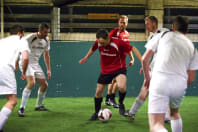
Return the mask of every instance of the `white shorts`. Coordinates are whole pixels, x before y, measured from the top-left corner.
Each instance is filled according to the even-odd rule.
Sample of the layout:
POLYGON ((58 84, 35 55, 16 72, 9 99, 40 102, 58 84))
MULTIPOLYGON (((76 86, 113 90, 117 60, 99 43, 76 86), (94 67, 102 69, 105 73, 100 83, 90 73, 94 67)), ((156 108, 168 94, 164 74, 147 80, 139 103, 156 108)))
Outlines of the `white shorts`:
POLYGON ((149 88, 149 100, 148 113, 166 113, 168 110, 170 104, 171 109, 172 108, 179 108, 180 105, 185 94, 187 85, 187 80, 184 79, 180 77, 174 76, 169 76, 162 74, 153 74, 153 76, 152 76, 149 88))
POLYGON ((0 95, 15 94, 17 94, 17 89, 16 84, 15 73, 12 67, 4 67, 2 68, 1 66, 0 71, 0 95))
POLYGON ((148 113, 166 113, 168 110, 170 105, 170 108, 175 108, 173 109, 179 108, 179 107, 182 102, 184 96, 175 98, 166 96, 159 95, 155 95, 151 93, 149 93, 149 98, 148 109, 148 113))
MULTIPOLYGON (((30 63, 29 62, 28 67, 26 72, 26 76, 32 76, 39 79, 45 79, 45 75, 42 69, 39 64, 39 63, 32 64, 30 63)), ((21 72, 22 70, 22 66, 20 66, 21 72)))

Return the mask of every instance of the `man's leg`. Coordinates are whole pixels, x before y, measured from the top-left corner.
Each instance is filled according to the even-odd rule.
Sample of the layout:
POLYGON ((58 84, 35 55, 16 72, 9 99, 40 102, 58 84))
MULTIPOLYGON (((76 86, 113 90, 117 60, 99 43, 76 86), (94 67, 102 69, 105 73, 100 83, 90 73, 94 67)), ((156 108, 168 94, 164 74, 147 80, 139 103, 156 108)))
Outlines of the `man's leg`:
POLYGON ((171 121, 171 126, 172 132, 182 132, 182 120, 180 115, 178 111, 178 108, 172 108, 170 109, 171 121))
POLYGON ((115 85, 114 85, 112 90, 112 94, 116 94, 116 93, 118 89, 118 86, 116 82, 115 85))
POLYGON ((101 108, 102 98, 103 93, 106 85, 105 84, 101 84, 97 83, 97 87, 95 96, 94 100, 95 106, 95 112, 89 120, 92 121, 99 119, 98 118, 98 113, 101 108))
POLYGON ((149 120, 150 132, 168 132, 164 127, 164 118, 165 114, 163 113, 149 113, 149 120))
POLYGON ((110 105, 111 105, 115 108, 119 108, 119 105, 116 103, 115 98, 115 94, 118 88, 117 83, 116 81, 113 81, 112 86, 112 92, 110 96, 110 105))
POLYGON ((170 123, 170 119, 169 110, 165 113, 165 117, 164 122, 166 123, 170 123))
POLYGON ((5 96, 7 97, 7 101, 3 108, 1 109, 0 114, 0 130, 2 130, 3 126, 7 120, 12 111, 16 105, 17 103, 17 98, 16 94, 13 94, 5 96))
POLYGON ((46 80, 47 79, 36 79, 36 80, 39 84, 40 87, 39 88, 37 97, 35 110, 38 111, 47 111, 48 109, 43 106, 43 101, 45 97, 47 90, 48 84, 46 80))
POLYGON ((26 80, 27 82, 27 84, 23 91, 22 95, 22 99, 19 111, 18 112, 19 116, 23 117, 24 115, 24 113, 25 107, 29 97, 30 97, 31 91, 35 85, 35 78, 32 76, 27 76, 26 80))
POLYGON ((110 83, 108 86, 108 88, 106 97, 105 104, 106 105, 110 106, 110 98, 112 93, 113 85, 113 80, 111 85, 110 83))
POLYGON ((154 93, 153 95, 152 90, 149 94, 149 101, 148 106, 149 120, 150 132, 167 132, 167 131, 164 126, 164 122, 165 114, 167 111, 169 107, 169 100, 170 102, 169 96, 166 96, 154 93))
POLYGON ((137 113, 139 109, 142 105, 143 105, 147 97, 148 93, 148 88, 144 87, 144 84, 143 84, 140 92, 138 96, 132 106, 128 113, 125 114, 129 114, 128 115, 131 120, 134 120, 135 118, 136 111, 137 113))
POLYGON ((125 116, 125 107, 123 103, 124 100, 126 95, 126 82, 127 78, 126 80, 126 75, 122 74, 120 74, 116 77, 116 81, 119 89, 119 110, 120 114, 125 116))

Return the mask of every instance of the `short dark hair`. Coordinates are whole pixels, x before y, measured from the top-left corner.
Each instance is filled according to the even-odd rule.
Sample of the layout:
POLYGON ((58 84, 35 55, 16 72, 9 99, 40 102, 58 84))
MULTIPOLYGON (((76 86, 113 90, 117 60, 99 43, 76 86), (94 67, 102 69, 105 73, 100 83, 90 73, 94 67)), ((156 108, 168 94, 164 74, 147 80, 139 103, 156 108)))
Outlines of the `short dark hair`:
POLYGON ((40 24, 39 25, 39 29, 45 29, 43 28, 49 29, 49 25, 47 23, 43 22, 40 24))
POLYGON ((99 29, 96 34, 96 38, 99 39, 100 38, 107 39, 108 37, 108 31, 105 29, 99 29))
POLYGON ((155 25, 158 25, 158 19, 154 16, 147 16, 145 19, 145 20, 148 19, 153 23, 153 22, 157 24, 155 25))
POLYGON ((178 17, 177 15, 173 21, 173 25, 174 25, 176 30, 183 33, 187 33, 188 32, 188 28, 189 20, 187 17, 184 17, 179 15, 178 17))
POLYGON ((10 34, 12 35, 16 35, 18 33, 23 33, 24 31, 23 27, 17 24, 18 25, 13 25, 10 29, 10 34))

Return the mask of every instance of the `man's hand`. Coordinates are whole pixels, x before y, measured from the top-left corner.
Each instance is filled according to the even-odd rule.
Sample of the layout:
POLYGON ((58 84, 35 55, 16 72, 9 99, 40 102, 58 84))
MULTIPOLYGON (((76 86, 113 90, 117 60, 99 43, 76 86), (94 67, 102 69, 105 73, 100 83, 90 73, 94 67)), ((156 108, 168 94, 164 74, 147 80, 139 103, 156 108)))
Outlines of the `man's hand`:
POLYGON ((21 80, 25 80, 26 78, 26 76, 23 72, 21 75, 21 80))
POLYGON ((48 80, 51 79, 51 71, 47 71, 48 80))
POLYGON ((79 64, 85 63, 87 60, 87 58, 82 58, 84 59, 79 60, 79 64))
MULTIPOLYGON (((141 75, 143 71, 143 68, 141 66, 139 73, 141 75)), ((149 66, 149 71, 151 71, 151 68, 149 66)))
POLYGON ((150 78, 146 79, 144 81, 144 88, 145 86, 148 90, 150 83, 150 78))
POLYGON ((128 65, 131 66, 134 64, 134 60, 131 60, 128 65))

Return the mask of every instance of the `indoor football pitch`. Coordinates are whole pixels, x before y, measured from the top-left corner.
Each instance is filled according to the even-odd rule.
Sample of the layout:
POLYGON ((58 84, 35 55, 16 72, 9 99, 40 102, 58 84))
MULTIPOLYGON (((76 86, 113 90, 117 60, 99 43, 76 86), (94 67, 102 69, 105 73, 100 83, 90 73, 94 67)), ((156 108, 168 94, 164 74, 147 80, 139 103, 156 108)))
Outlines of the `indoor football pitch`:
MULTIPOLYGON (((112 117, 107 123, 102 123, 100 120, 96 121, 88 121, 94 111, 94 98, 88 97, 75 97, 77 98, 69 97, 64 98, 47 98, 44 100, 44 104, 50 111, 34 111, 34 109, 36 98, 30 98, 27 103, 25 113, 25 117, 18 117, 18 113, 17 113, 21 99, 18 99, 18 104, 14 110, 12 114, 7 121, 3 129, 6 132, 147 132, 149 131, 147 111, 147 106, 148 102, 146 101, 144 105, 140 109, 136 115, 135 121, 130 121, 125 117, 119 115, 119 110, 108 106, 105 106, 104 103, 105 98, 103 98, 102 108, 109 108, 112 112, 112 117)), ((189 96, 184 98, 183 102, 180 108, 180 112, 182 116, 183 122, 183 132, 198 132, 198 126, 197 124, 198 120, 198 97, 191 97, 189 96)), ((135 99, 134 97, 127 97, 125 100, 125 105, 126 109, 129 109, 135 99)), ((2 107, 5 102, 5 99, 0 99, 0 106, 2 107)), ((170 124, 165 124, 166 128, 170 131, 170 124)), ((118 98, 115 99, 118 100, 118 98)))

